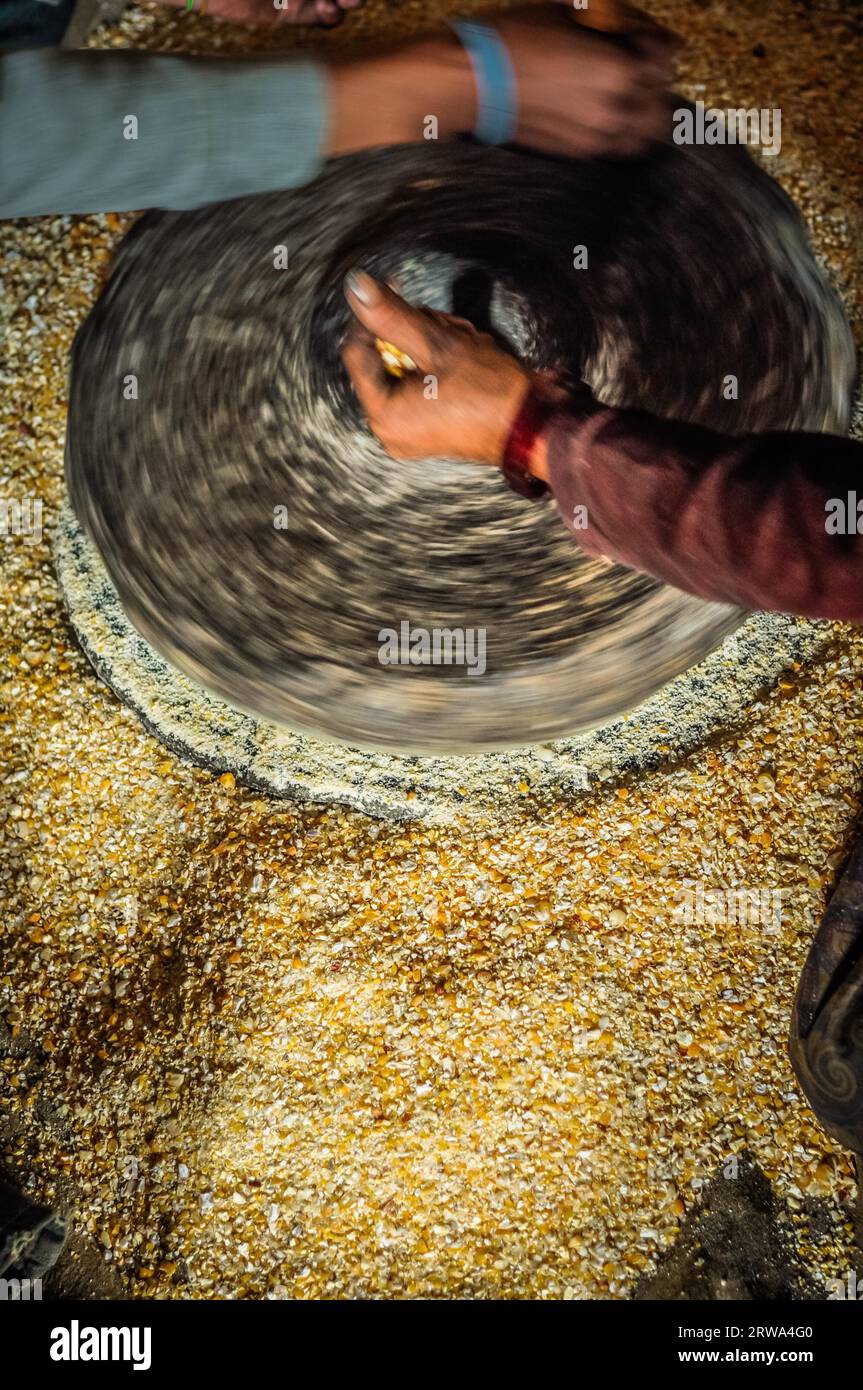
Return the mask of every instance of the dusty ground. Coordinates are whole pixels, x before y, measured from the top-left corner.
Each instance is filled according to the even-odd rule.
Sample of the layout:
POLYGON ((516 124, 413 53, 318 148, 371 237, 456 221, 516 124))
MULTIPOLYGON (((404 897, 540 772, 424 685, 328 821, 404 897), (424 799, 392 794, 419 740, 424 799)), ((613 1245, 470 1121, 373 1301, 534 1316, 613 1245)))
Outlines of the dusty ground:
MULTIPOLYGON (((454 1295, 625 1297, 651 1272, 717 1169, 748 1149, 772 1183, 784 1228, 779 1245, 814 1290, 848 1268, 853 1169, 806 1109, 784 1056, 793 988, 818 914, 860 807, 863 640, 839 629, 833 657, 790 677, 752 711, 751 721, 673 770, 608 790, 587 806, 547 805, 484 824, 405 828, 259 798, 169 757, 91 675, 63 620, 47 545, 5 538, 2 583, 2 926, 0 1131, 5 1168, 42 1196, 61 1195, 91 1262, 79 1288, 99 1287, 98 1248, 114 1288, 165 1297, 454 1295), (684 925, 674 919, 675 893, 694 886, 782 890, 782 920, 754 925, 684 925)), ((688 39, 681 90, 715 104, 782 106, 784 147, 774 170, 802 207, 853 314, 862 277, 851 212, 860 203, 858 57, 838 5, 654 5, 688 39)), ((42 499, 46 532, 61 497, 66 352, 126 220, 109 216, 24 222, 2 229, 8 263, 0 495, 42 499)), ((155 10, 133 14, 98 42, 210 47, 217 31, 203 20, 155 10)), ((372 5, 361 27, 407 29, 447 7, 372 5)), ((222 50, 248 41, 219 31, 222 50)))

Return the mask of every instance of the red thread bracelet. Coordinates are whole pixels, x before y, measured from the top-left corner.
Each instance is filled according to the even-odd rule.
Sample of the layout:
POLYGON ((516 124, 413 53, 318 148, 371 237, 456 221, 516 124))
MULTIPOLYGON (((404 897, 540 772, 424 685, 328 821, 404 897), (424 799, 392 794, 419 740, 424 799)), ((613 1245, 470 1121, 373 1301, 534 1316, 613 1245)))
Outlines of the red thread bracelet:
POLYGON ((530 462, 537 439, 550 418, 559 408, 560 400, 535 382, 530 387, 514 420, 503 451, 501 469, 510 487, 520 495, 534 499, 541 497, 549 492, 548 484, 530 473, 530 462))

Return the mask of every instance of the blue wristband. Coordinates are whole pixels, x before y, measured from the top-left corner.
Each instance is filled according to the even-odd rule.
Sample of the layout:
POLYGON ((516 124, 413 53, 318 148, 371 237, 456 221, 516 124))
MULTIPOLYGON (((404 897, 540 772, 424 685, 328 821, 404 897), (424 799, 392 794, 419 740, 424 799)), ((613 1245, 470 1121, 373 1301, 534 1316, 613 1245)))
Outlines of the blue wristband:
POLYGON ((470 59, 476 84, 478 113, 473 133, 476 139, 487 144, 498 145, 514 141, 517 127, 517 88, 513 66, 506 46, 495 29, 485 24, 467 20, 453 20, 451 25, 464 47, 470 59))

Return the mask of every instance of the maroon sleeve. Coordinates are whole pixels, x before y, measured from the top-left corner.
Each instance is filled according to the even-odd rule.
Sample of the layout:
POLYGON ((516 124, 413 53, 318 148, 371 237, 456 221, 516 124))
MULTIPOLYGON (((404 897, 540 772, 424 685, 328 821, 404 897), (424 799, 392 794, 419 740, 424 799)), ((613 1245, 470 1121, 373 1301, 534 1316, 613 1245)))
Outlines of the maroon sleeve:
POLYGON ((863 445, 838 436, 806 433, 778 433, 730 437, 700 427, 661 420, 639 411, 610 409, 595 404, 556 416, 547 433, 550 487, 565 521, 584 550, 650 574, 700 597, 750 608, 776 610, 808 617, 838 619, 863 625, 863 445), (857 487, 860 491, 860 535, 857 531, 857 487))

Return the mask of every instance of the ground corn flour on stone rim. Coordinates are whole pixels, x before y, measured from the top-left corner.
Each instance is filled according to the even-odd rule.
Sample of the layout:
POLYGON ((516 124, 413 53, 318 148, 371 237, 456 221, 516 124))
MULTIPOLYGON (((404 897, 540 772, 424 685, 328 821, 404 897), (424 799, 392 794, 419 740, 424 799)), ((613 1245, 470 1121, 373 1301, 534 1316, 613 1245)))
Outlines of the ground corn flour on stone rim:
POLYGON ((403 756, 313 739, 251 716, 210 695, 151 648, 130 624, 97 552, 66 505, 54 538, 54 557, 66 607, 79 640, 94 669, 167 747, 184 758, 274 795, 341 804, 385 819, 450 819, 457 814, 483 814, 533 798, 584 801, 608 784, 675 761, 711 736, 740 722, 756 697, 830 647, 836 628, 770 614, 754 615, 733 632, 716 651, 625 718, 575 739, 482 756, 436 757, 403 756))

